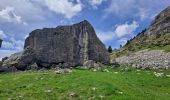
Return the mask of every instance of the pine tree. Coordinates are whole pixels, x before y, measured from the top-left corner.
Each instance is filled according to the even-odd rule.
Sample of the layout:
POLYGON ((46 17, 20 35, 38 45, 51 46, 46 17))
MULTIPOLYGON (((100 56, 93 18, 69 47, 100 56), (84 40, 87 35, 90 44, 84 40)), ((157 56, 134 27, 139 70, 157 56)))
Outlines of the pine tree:
POLYGON ((2 41, 4 40, 0 39, 0 48, 2 44, 2 41))
POLYGON ((109 46, 108 51, 109 53, 113 53, 111 52, 113 51, 111 46, 109 46))
POLYGON ((121 43, 120 48, 122 48, 123 47, 121 43))

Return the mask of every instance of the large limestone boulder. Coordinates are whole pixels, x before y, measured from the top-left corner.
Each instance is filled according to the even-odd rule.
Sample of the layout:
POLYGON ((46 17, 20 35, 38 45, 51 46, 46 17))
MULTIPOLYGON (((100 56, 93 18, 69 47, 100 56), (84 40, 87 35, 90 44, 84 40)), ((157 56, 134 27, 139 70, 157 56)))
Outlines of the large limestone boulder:
POLYGON ((105 63, 109 63, 109 56, 106 49, 105 48, 104 44, 99 40, 92 26, 89 22, 85 20, 79 23, 68 26, 59 26, 55 28, 49 28, 39 29, 35 30, 30 33, 28 38, 25 41, 24 51, 17 61, 16 67, 19 69, 25 68, 35 63, 40 67, 49 67, 49 66, 61 64, 66 65, 69 67, 79 66, 83 66, 85 62, 92 60, 92 61, 96 62, 105 63))

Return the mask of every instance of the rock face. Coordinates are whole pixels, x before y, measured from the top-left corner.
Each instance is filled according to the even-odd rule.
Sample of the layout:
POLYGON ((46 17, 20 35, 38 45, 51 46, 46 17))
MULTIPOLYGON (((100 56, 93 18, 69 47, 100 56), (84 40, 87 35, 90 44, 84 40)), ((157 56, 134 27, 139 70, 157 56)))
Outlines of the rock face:
MULTIPOLYGON (((96 62, 105 63, 109 63, 109 56, 106 49, 105 48, 104 44, 99 40, 92 26, 89 22, 85 20, 79 23, 73 25, 67 26, 59 26, 55 28, 49 28, 39 29, 35 30, 30 33, 28 38, 25 41, 24 51, 15 64, 18 70, 19 69, 25 69, 26 67, 35 63, 40 67, 49 67, 53 65, 62 64, 69 67, 79 66, 83 66, 85 62, 92 60, 92 61, 96 62)), ((3 65, 11 64, 10 63, 10 62, 7 62, 9 63, 3 65)))
POLYGON ((151 35, 158 34, 162 34, 170 32, 170 6, 168 7, 164 10, 158 15, 156 16, 154 20, 153 20, 146 33, 146 34, 151 35))
POLYGON ((141 51, 128 55, 130 56, 125 56, 117 58, 116 61, 117 62, 120 64, 131 65, 138 68, 155 68, 170 69, 170 53, 164 52, 160 50, 153 50, 151 51, 145 50, 141 51))

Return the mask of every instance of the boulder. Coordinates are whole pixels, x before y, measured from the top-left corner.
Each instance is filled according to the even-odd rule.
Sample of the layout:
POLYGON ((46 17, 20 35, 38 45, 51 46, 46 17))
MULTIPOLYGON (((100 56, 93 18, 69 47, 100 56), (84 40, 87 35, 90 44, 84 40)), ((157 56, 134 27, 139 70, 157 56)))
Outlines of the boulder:
POLYGON ((85 20, 79 23, 67 26, 59 26, 55 28, 50 28, 38 29, 31 32, 25 41, 24 50, 23 52, 18 54, 18 58, 13 55, 9 59, 5 60, 3 65, 14 65, 17 69, 21 70, 25 70, 27 67, 35 63, 40 67, 50 68, 55 66, 59 64, 63 67, 70 67, 83 66, 86 61, 91 61, 98 62, 106 64, 109 63, 109 56, 107 51, 104 45, 99 39, 96 34, 92 26, 88 21, 85 20))
POLYGON ((54 74, 64 74, 71 73, 73 71, 71 69, 63 68, 65 69, 60 68, 56 68, 54 72, 56 73, 54 74))
POLYGON ((8 59, 8 57, 4 57, 3 59, 2 57, 2 62, 3 62, 8 59))
POLYGON ((8 67, 0 67, 0 73, 12 72, 16 72, 17 71, 16 67, 12 66, 8 67))
MULTIPOLYGON (((33 50, 31 52, 34 53, 34 62, 41 65, 43 64, 47 65, 56 64, 63 63, 61 64, 67 63, 67 66, 82 66, 85 62, 86 61, 91 60, 103 63, 109 63, 109 56, 106 49, 105 48, 104 44, 99 40, 92 26, 89 22, 85 20, 77 24, 75 24, 68 26, 59 26, 55 28, 45 28, 41 30, 39 29, 34 31, 30 33, 29 37, 26 39, 24 49, 29 49, 33 50)), ((25 58, 21 58, 25 63, 24 67, 33 61, 25 61, 26 58, 32 54, 28 53, 28 55, 24 54, 25 58)), ((30 50, 26 51, 30 52, 30 50)))
POLYGON ((39 70, 39 68, 37 64, 35 63, 27 67, 27 70, 39 70))
POLYGON ((22 55, 22 52, 17 53, 13 54, 8 58, 7 59, 5 58, 1 61, 3 62, 2 67, 6 68, 4 67, 17 66, 18 64, 18 62, 22 55))

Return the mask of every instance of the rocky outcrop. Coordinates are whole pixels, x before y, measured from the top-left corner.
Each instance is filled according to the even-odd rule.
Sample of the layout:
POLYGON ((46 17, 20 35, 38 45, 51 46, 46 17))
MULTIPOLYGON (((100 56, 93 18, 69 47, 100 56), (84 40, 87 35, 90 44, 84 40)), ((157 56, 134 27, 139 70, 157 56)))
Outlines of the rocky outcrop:
POLYGON ((120 64, 128 65, 132 65, 133 67, 142 68, 150 68, 150 69, 154 68, 169 69, 170 69, 170 53, 168 52, 164 52, 160 50, 154 50, 150 51, 146 50, 142 50, 144 51, 141 51, 131 54, 127 56, 120 57, 116 59, 116 62, 120 64))
POLYGON ((170 32, 170 6, 168 7, 155 17, 155 18, 152 22, 145 34, 151 35, 158 34, 162 34, 170 32))
POLYGON ((85 20, 79 23, 68 26, 59 26, 55 28, 49 28, 39 29, 35 30, 30 33, 28 38, 25 40, 25 44, 23 53, 21 55, 20 54, 16 60, 10 58, 4 62, 3 66, 14 66, 18 69, 22 70, 27 68, 28 66, 36 63, 39 67, 44 67, 48 68, 48 67, 60 64, 65 65, 65 67, 83 66, 85 62, 90 61, 98 62, 103 63, 109 63, 109 56, 106 49, 105 48, 104 44, 99 40, 92 26, 89 22, 85 20))

